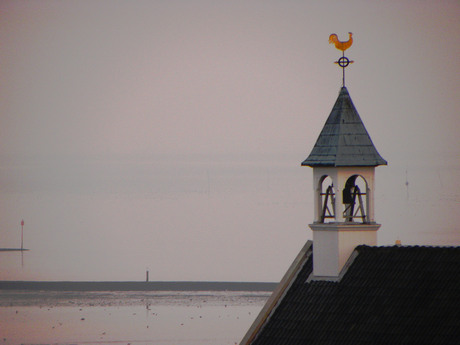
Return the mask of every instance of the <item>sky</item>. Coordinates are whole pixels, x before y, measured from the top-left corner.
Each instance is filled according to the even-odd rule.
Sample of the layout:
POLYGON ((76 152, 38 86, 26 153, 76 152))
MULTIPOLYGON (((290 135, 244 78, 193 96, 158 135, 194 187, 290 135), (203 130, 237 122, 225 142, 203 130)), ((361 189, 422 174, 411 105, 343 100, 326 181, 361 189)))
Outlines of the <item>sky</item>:
POLYGON ((398 240, 411 245, 460 245, 460 142, 459 129, 460 89, 460 3, 456 1, 407 0, 391 1, 212 1, 200 0, 178 1, 2 1, 0 5, 0 248, 20 247, 21 219, 25 219, 24 246, 31 250, 25 254, 0 252, 0 280, 143 280, 148 269, 152 280, 278 281, 305 242, 313 236, 307 225, 313 221, 312 170, 299 164, 309 155, 339 93, 343 76, 335 62, 342 54, 327 42, 332 32, 345 41, 351 31, 355 42, 345 54, 354 62, 346 71, 346 87, 377 149, 390 164, 376 169, 375 218, 380 224, 379 245, 392 245, 398 240))

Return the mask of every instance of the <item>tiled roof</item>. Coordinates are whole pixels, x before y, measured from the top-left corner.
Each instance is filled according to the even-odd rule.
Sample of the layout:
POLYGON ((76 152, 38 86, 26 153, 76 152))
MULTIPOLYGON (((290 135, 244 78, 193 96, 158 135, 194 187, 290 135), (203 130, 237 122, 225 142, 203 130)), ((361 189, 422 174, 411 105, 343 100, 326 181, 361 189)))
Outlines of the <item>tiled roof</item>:
POLYGON ((342 87, 341 91, 331 112, 321 132, 313 149, 307 159, 301 163, 305 166, 317 167, 322 166, 331 166, 335 167, 346 166, 371 166, 386 165, 387 163, 380 155, 373 144, 371 139, 353 103, 346 87, 342 87))
POLYGON ((432 344, 460 344, 460 247, 429 247, 405 246, 381 247, 358 246, 355 250, 358 254, 345 274, 339 282, 307 280, 312 271, 312 255, 307 259, 293 282, 252 342, 253 345, 339 344, 344 345, 412 344, 417 345, 432 344))

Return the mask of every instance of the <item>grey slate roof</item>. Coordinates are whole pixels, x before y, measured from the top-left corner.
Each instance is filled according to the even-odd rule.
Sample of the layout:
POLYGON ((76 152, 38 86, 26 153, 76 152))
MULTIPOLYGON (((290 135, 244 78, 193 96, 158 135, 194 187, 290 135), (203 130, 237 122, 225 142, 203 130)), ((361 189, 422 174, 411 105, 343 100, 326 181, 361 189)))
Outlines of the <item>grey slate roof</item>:
POLYGON ((353 103, 346 87, 342 87, 338 97, 334 106, 319 136, 313 149, 308 157, 301 165, 314 167, 327 166, 337 167, 344 166, 371 166, 386 165, 387 161, 382 158, 376 149, 353 103))
POLYGON ((358 254, 345 274, 339 282, 307 280, 312 271, 312 257, 311 250, 306 254, 304 263, 299 269, 292 283, 253 339, 250 345, 306 345, 312 344, 325 345, 329 344, 352 345, 407 344, 422 345, 445 344, 460 344, 460 247, 432 247, 404 246, 380 247, 358 246, 355 250, 358 254))

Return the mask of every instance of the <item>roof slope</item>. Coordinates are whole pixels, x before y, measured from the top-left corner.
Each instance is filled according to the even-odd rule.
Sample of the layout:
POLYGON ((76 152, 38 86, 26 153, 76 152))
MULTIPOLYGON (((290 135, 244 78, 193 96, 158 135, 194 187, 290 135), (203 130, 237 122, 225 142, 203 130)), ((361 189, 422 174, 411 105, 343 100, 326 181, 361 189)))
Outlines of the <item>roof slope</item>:
POLYGON ((306 282, 312 270, 312 259, 311 255, 299 271, 297 277, 256 336, 253 345, 339 344, 344 345, 385 344, 459 344, 460 335, 460 247, 378 247, 358 246, 355 250, 359 253, 340 282, 321 281, 306 282))
POLYGON ((312 151, 306 160, 302 162, 302 166, 309 166, 313 167, 324 166, 332 166, 336 167, 345 166, 371 166, 386 165, 387 163, 380 155, 373 144, 371 139, 353 103, 346 87, 342 87, 335 104, 321 132, 312 151))

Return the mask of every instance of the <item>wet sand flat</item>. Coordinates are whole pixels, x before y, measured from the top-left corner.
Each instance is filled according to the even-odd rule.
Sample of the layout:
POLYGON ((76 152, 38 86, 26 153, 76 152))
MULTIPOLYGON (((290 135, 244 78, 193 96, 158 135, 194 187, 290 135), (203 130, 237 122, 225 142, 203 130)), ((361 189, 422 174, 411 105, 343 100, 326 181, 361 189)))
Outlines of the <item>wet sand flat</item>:
POLYGON ((202 344, 217 345, 238 343, 255 318, 269 296, 269 292, 159 292, 153 293, 113 292, 69 292, 65 293, 47 292, 16 292, 0 292, 0 343, 7 344, 156 344, 164 345, 183 344, 202 344))

